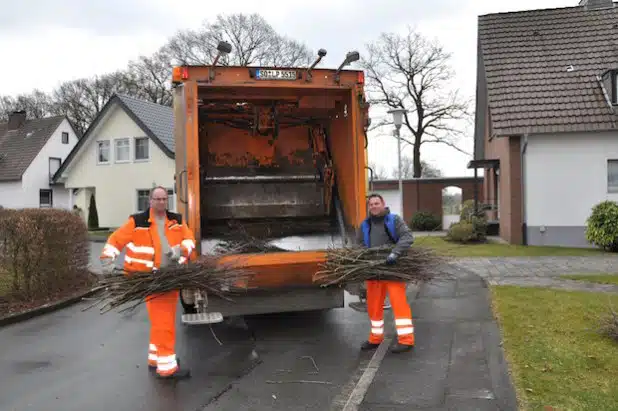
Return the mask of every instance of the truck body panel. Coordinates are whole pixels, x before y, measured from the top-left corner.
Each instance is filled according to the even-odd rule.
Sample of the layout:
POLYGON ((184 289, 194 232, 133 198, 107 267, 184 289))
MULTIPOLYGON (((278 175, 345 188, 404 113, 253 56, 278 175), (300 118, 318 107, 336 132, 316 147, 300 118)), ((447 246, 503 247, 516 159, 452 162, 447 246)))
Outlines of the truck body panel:
MULTIPOLYGON (((250 295, 254 305, 256 297, 302 289, 303 297, 316 295, 315 309, 339 307, 343 304, 343 291, 324 290, 314 283, 312 277, 326 257, 325 249, 330 245, 341 246, 365 217, 368 108, 364 95, 364 76, 362 71, 315 69, 309 79, 305 68, 269 68, 185 66, 175 69, 174 94, 177 207, 197 237, 199 254, 208 253, 205 241, 213 244, 229 235, 232 222, 240 222, 246 232, 260 238, 265 238, 287 251, 223 256, 220 263, 245 266, 255 274, 246 285, 248 294, 235 304, 243 304, 250 295), (262 80, 264 73, 280 76, 278 80, 262 80), (330 235, 331 245, 324 242, 330 235)), ((210 303, 212 307, 226 305, 220 301, 210 303)), ((239 311, 251 313, 251 307, 239 311)), ((304 307, 312 307, 311 303, 305 301, 304 307)), ((275 311, 289 311, 284 306, 275 311)), ((188 300, 188 293, 181 293, 188 300)))

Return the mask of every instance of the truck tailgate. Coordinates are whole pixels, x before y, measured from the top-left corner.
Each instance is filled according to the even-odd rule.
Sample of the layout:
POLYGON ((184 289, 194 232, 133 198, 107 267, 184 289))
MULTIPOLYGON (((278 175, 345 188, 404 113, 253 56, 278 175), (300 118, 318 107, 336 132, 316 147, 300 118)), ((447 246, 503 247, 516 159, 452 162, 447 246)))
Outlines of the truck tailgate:
POLYGON ((252 275, 245 286, 249 288, 264 288, 301 287, 314 286, 313 275, 320 269, 319 264, 324 262, 326 258, 326 251, 295 251, 229 255, 219 258, 219 264, 233 267, 246 268, 251 271, 252 275))

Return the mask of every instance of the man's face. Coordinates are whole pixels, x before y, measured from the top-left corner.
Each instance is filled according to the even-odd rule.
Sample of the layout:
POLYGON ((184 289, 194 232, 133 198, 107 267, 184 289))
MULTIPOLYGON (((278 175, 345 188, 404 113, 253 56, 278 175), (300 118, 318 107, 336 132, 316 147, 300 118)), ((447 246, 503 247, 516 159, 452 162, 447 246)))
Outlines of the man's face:
POLYGON ((369 211, 371 215, 375 216, 379 215, 384 212, 385 208, 385 205, 383 201, 378 197, 373 197, 369 199, 368 204, 369 211))
POLYGON ((168 199, 167 192, 161 189, 156 189, 152 194, 150 201, 150 207, 156 212, 163 213, 167 208, 167 203, 168 199))

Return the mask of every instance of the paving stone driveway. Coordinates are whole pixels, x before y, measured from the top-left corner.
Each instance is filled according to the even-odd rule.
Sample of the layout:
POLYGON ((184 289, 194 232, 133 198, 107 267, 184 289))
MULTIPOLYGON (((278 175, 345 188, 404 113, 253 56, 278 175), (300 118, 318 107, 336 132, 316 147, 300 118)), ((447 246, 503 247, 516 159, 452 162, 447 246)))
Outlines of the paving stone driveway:
POLYGON ((590 274, 597 273, 618 274, 618 255, 614 256, 573 256, 529 257, 460 258, 451 263, 452 268, 456 270, 463 270, 474 273, 484 278, 492 285, 517 285, 558 288, 568 290, 614 292, 618 293, 618 286, 613 285, 593 284, 571 280, 559 279, 559 275, 575 273, 590 274))

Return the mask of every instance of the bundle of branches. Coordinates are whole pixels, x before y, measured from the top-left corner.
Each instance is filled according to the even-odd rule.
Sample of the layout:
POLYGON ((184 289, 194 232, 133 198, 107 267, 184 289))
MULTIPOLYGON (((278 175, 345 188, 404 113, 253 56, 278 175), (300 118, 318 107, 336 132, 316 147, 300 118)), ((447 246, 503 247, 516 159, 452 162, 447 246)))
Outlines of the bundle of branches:
POLYGON ((367 280, 388 280, 415 283, 429 281, 434 278, 438 270, 438 266, 444 261, 432 249, 415 246, 410 248, 406 254, 399 257, 394 265, 386 264, 387 256, 392 252, 393 246, 384 246, 375 248, 353 247, 328 249, 326 257, 326 261, 320 264, 320 269, 314 276, 313 281, 324 287, 335 285, 341 286, 347 283, 355 283, 367 280))
POLYGON ((123 272, 102 278, 99 282, 99 288, 103 290, 96 302, 86 309, 103 303, 101 311, 106 312, 115 308, 130 303, 134 303, 119 312, 132 310, 145 301, 156 298, 156 294, 174 290, 189 289, 200 289, 228 300, 230 296, 243 287, 251 274, 248 270, 224 265, 217 265, 215 258, 204 258, 198 261, 183 265, 178 265, 166 267, 151 273, 142 273, 138 272, 128 273, 123 272))

